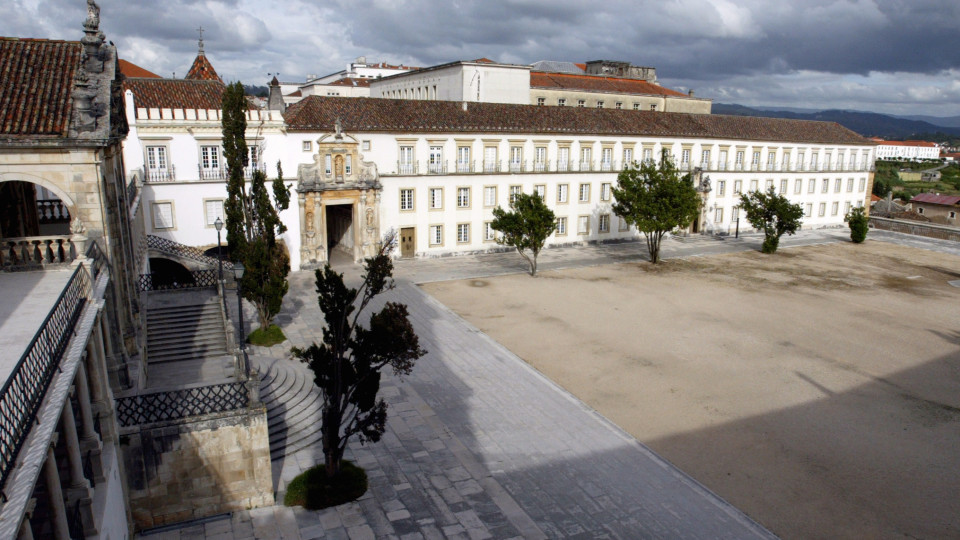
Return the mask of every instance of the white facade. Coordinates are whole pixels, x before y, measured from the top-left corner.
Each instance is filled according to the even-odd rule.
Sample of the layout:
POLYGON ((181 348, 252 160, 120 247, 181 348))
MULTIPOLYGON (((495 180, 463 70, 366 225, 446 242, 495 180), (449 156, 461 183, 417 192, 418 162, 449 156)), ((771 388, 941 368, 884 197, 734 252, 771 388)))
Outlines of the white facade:
POLYGON ((489 61, 466 61, 451 63, 410 72, 370 82, 370 97, 381 98, 458 101, 523 104, 528 104, 530 97, 530 66, 494 63, 489 61))
POLYGON ((909 160, 936 160, 940 158, 940 148, 934 143, 923 141, 878 141, 876 153, 878 160, 896 159, 909 160))

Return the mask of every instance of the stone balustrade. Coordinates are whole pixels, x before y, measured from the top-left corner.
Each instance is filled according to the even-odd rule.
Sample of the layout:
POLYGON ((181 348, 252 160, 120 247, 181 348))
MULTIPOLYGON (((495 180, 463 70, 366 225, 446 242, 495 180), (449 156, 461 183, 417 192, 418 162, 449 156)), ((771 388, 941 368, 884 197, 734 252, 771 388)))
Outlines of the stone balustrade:
POLYGON ((49 235, 47 236, 13 237, 0 239, 0 268, 8 268, 15 267, 23 269, 38 268, 59 264, 68 264, 75 260, 83 248, 80 242, 74 237, 70 235, 49 235))

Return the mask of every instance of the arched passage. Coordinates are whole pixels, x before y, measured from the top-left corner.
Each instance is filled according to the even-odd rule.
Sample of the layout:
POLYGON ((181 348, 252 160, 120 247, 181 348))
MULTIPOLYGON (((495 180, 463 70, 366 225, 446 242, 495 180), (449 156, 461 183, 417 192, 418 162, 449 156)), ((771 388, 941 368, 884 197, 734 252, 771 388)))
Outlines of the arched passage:
POLYGON ((149 259, 149 265, 151 272, 153 287, 155 289, 167 288, 177 284, 181 285, 193 283, 194 278, 190 270, 178 262, 169 259, 157 257, 149 259))
POLYGON ((52 183, 39 178, 25 175, 18 178, 13 175, 7 174, 0 176, 0 237, 8 238, 65 235, 70 234, 70 222, 75 208, 71 199, 52 183))

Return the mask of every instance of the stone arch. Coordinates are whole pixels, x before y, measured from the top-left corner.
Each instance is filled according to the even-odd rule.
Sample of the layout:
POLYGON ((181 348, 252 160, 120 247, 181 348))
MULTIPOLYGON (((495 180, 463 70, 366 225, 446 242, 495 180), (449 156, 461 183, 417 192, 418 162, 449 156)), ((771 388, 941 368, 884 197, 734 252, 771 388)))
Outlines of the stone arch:
POLYGON ((42 177, 26 173, 21 173, 0 173, 0 182, 17 181, 21 181, 36 184, 54 193, 66 205, 72 216, 76 216, 76 205, 72 197, 65 192, 60 186, 42 177))

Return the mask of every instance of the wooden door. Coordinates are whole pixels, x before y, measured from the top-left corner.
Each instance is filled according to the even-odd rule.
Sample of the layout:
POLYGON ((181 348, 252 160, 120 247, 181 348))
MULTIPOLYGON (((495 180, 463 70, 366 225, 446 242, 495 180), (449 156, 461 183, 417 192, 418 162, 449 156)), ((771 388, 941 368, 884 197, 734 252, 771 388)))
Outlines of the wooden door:
POLYGON ((410 258, 414 257, 416 248, 415 239, 415 227, 400 228, 400 239, 401 257, 406 258, 410 258))

